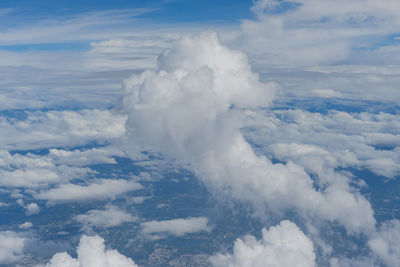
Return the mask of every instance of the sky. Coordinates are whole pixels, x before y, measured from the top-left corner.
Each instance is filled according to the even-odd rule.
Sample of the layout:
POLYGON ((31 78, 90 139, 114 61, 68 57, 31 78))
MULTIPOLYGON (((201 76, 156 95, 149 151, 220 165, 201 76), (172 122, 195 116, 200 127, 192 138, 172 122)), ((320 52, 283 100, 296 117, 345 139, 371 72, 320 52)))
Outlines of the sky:
MULTIPOLYGON (((189 257, 210 266, 342 266, 400 266, 400 214, 398 210, 400 183, 400 64, 400 3, 396 0, 379 1, 367 0, 223 0, 79 1, 5 1, 0 2, 0 251, 0 266, 80 266, 151 266, 151 255, 145 258, 140 248, 153 246, 155 252, 159 242, 171 246, 191 241, 198 245, 189 257), (174 194, 189 184, 200 190, 206 206, 185 206, 186 198, 177 204, 178 197, 165 198, 164 193, 174 194), (216 240, 204 251, 200 240, 216 240), (222 212, 214 212, 219 207, 231 214, 221 220, 222 212), (233 223, 245 220, 241 228, 233 223), (184 207, 181 213, 173 208, 184 207)), ((188 192, 181 193, 183 197, 198 196, 188 192)), ((168 259, 170 265, 178 259, 168 259)))
POLYGON ((241 19, 251 17, 250 7, 252 1, 200 1, 196 0, 188 1, 164 1, 160 0, 140 1, 133 1, 119 0, 111 2, 109 1, 88 1, 2 1, 1 8, 12 8, 21 15, 32 16, 48 16, 56 12, 59 13, 71 14, 79 12, 97 11, 117 9, 136 9, 138 8, 152 10, 149 14, 143 15, 142 18, 149 19, 155 22, 183 22, 196 21, 200 22, 209 21, 217 21, 236 22, 241 19))

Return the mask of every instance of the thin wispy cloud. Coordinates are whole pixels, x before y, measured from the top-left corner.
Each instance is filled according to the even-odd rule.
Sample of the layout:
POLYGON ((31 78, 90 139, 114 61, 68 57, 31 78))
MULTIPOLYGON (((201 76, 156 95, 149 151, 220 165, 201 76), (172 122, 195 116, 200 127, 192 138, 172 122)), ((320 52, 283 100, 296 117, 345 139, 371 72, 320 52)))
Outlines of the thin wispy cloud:
POLYGON ((57 16, 47 18, 39 19, 28 24, 21 24, 15 27, 3 25, 1 29, 0 45, 10 45, 31 44, 50 43, 80 41, 86 41, 103 39, 121 35, 128 32, 128 27, 134 27, 135 23, 140 24, 139 16, 155 10, 153 9, 123 9, 121 10, 114 10, 96 11, 77 14, 67 15, 58 14, 57 16), (120 30, 115 31, 116 27, 120 30))
POLYGON ((9 14, 13 12, 13 8, 0 8, 0 16, 8 15, 9 14))

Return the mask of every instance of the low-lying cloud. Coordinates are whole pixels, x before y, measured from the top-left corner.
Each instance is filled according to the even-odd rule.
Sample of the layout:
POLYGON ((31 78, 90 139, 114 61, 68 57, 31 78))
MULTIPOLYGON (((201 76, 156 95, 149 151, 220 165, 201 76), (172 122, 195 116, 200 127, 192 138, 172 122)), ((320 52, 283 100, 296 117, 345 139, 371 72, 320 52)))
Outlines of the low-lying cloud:
POLYGON ((65 252, 55 254, 50 261, 45 267, 67 267, 65 266, 74 267, 138 267, 133 260, 121 254, 116 250, 106 250, 104 243, 104 239, 98 236, 92 236, 92 237, 84 235, 80 240, 79 245, 77 249, 77 258, 73 258, 65 252))
POLYGON ((141 233, 154 239, 158 239, 164 237, 168 237, 169 235, 176 236, 182 236, 186 234, 189 234, 201 232, 211 232, 212 228, 208 223, 208 218, 204 217, 191 217, 189 218, 182 218, 160 221, 151 221, 142 223, 141 226, 142 228, 141 233))
POLYGON ((75 218, 76 220, 84 225, 84 227, 100 227, 104 228, 117 226, 122 224, 126 222, 134 222, 137 218, 113 205, 109 205, 103 210, 89 210, 87 213, 78 215, 75 218))
POLYGON ((68 184, 63 184, 55 188, 50 189, 42 191, 35 196, 38 199, 42 200, 46 200, 50 203, 54 203, 77 202, 91 200, 96 200, 115 199, 119 195, 123 194, 127 192, 137 190, 143 187, 138 183, 133 181, 129 181, 121 179, 98 179, 91 181, 88 185, 68 184))
POLYGON ((272 266, 289 267, 293 266, 304 267, 309 267, 316 266, 316 257, 312 241, 292 222, 285 220, 278 225, 271 227, 266 231, 265 227, 262 231, 262 239, 258 241, 254 236, 248 235, 241 239, 237 239, 234 245, 232 254, 217 254, 209 259, 214 267, 223 267, 227 266, 234 267, 251 267, 272 266))

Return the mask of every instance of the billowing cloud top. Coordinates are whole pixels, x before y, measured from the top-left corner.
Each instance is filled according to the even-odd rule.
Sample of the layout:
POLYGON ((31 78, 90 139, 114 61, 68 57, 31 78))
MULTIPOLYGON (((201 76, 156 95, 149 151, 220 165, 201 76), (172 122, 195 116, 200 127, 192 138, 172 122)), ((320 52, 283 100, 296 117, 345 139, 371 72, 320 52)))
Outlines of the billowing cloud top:
MULTIPOLYGON (((357 192, 353 193, 345 178, 338 174, 332 175, 330 180, 326 182, 327 189, 323 192, 315 190, 311 179, 303 168, 291 162, 285 165, 272 163, 268 158, 257 156, 240 131, 243 124, 243 108, 251 108, 260 105, 266 106, 271 101, 275 88, 273 84, 266 84, 259 82, 257 75, 253 73, 243 53, 222 46, 214 32, 205 32, 195 37, 186 36, 176 42, 174 47, 160 56, 157 70, 147 71, 139 75, 134 75, 125 82, 125 92, 124 105, 128 113, 127 126, 130 144, 140 144, 142 149, 152 148, 163 153, 167 156, 188 163, 196 173, 210 188, 224 193, 231 198, 252 203, 254 207, 267 206, 273 210, 280 211, 295 208, 300 214, 330 221, 339 221, 350 232, 358 232, 373 229, 375 222, 369 202, 357 192), (359 214, 352 218, 349 214, 359 214)), ((137 153, 138 146, 131 149, 137 153)))
POLYGON ((128 125, 135 136, 136 143, 163 147, 171 152, 173 151, 180 152, 199 150, 203 150, 204 144, 212 141, 207 139, 210 135, 215 136, 215 132, 222 131, 237 118, 230 120, 224 119, 229 115, 231 106, 246 107, 270 104, 275 88, 274 84, 264 84, 259 82, 257 75, 252 72, 246 56, 241 52, 228 49, 221 44, 215 32, 208 31, 194 37, 186 36, 176 42, 174 48, 163 53, 158 60, 158 69, 144 72, 140 76, 135 75, 125 81, 125 92, 124 105, 130 114, 128 125), (170 150, 165 146, 171 146, 170 150))
POLYGON ((239 239, 234 243, 233 254, 224 255, 220 254, 214 256, 210 259, 214 267, 223 267, 227 266, 234 267, 253 267, 272 266, 289 267, 293 266, 304 267, 310 267, 315 266, 315 256, 313 244, 309 238, 292 222, 285 220, 278 225, 270 228, 269 230, 263 229, 262 234, 262 240, 258 241, 252 236, 248 235, 243 239, 239 239))
POLYGON ((104 239, 98 236, 89 237, 84 235, 81 239, 79 245, 77 249, 77 258, 75 259, 73 258, 65 252, 55 254, 50 261, 45 267, 113 267, 137 267, 133 260, 121 254, 115 250, 105 250, 104 239))

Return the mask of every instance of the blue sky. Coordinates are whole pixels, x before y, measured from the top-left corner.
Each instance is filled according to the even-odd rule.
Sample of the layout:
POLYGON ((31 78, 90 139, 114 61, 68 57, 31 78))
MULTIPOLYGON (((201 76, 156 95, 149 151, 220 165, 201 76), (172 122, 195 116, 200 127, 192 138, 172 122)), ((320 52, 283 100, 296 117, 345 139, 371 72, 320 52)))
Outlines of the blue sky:
POLYGON ((233 0, 229 1, 217 0, 210 0, 206 1, 196 0, 183 1, 181 0, 163 1, 159 0, 139 1, 136 0, 132 1, 123 0, 109 1, 95 1, 91 0, 81 1, 10 1, 1 1, 0 8, 13 8, 15 13, 24 16, 33 16, 37 17, 44 16, 54 17, 58 13, 72 14, 71 13, 116 9, 139 8, 154 9, 153 13, 142 16, 155 21, 168 22, 206 21, 213 20, 220 20, 230 22, 234 22, 240 19, 251 17, 250 7, 253 1, 233 0))

